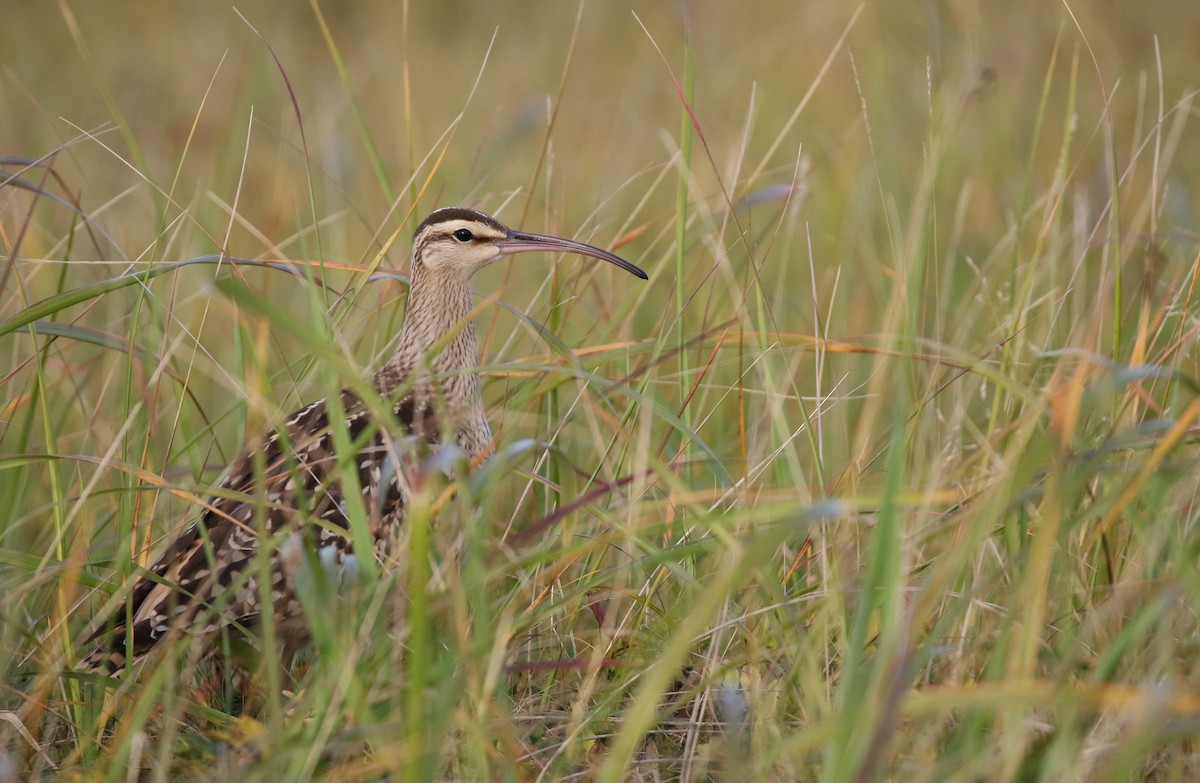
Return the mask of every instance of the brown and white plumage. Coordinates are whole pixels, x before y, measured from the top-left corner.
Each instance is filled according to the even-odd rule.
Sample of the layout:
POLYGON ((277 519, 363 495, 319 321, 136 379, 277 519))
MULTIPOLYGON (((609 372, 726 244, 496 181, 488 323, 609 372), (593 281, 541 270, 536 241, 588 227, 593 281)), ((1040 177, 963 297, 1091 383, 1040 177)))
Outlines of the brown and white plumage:
POLYGON ((474 272, 505 255, 534 251, 569 252, 602 259, 646 280, 644 271, 607 251, 572 240, 514 231, 487 215, 459 207, 433 211, 416 230, 408 304, 394 355, 369 381, 389 412, 381 417, 351 389, 343 390, 335 407, 320 399, 289 416, 283 425, 253 444, 235 462, 197 521, 174 541, 149 570, 155 577, 141 577, 132 587, 128 601, 132 625, 123 606, 90 639, 97 644, 76 669, 112 675, 154 650, 169 633, 216 634, 231 628, 253 627, 264 610, 258 569, 251 567, 261 548, 269 546, 270 593, 274 622, 288 647, 307 636, 296 588, 297 560, 314 554, 321 563, 333 561, 341 571, 352 569, 361 553, 353 552, 345 486, 358 484, 376 556, 390 554, 401 529, 409 500, 406 473, 414 443, 435 444, 451 441, 473 458, 486 454, 492 438, 481 399, 476 335, 470 316, 472 309, 469 281, 474 272), (352 461, 338 455, 329 419, 331 407, 345 417, 345 429, 356 450, 352 461))

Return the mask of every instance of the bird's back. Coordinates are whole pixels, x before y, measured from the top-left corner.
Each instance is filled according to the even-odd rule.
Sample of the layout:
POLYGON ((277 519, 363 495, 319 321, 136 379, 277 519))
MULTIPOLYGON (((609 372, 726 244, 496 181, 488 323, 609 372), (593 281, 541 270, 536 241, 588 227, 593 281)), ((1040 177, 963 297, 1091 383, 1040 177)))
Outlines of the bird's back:
POLYGON ((352 447, 348 455, 335 450, 328 399, 317 400, 289 416, 284 424, 240 455, 194 525, 181 534, 133 586, 128 602, 130 614, 122 606, 91 638, 98 644, 77 669, 113 675, 125 668, 130 650, 135 660, 149 653, 171 632, 214 634, 231 627, 253 627, 263 610, 264 587, 256 579, 263 572, 252 566, 258 553, 268 546, 271 602, 278 628, 284 636, 305 634, 295 580, 304 571, 299 560, 315 552, 322 563, 340 570, 353 568, 357 557, 387 554, 397 539, 408 501, 406 462, 415 442, 436 443, 440 436, 432 401, 408 394, 392 407, 390 421, 378 422, 368 405, 348 389, 339 398, 345 432, 352 447), (360 494, 376 552, 355 554, 350 535, 350 487, 360 494))

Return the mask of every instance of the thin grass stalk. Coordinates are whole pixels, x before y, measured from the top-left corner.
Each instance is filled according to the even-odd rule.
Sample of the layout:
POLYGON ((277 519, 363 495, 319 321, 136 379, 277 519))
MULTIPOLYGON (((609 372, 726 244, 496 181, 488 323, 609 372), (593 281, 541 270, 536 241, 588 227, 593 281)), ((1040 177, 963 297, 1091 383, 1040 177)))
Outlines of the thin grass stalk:
MULTIPOLYGON (((694 136, 691 106, 695 107, 695 81, 694 42, 690 6, 686 0, 681 5, 683 28, 683 88, 684 102, 680 114, 680 147, 674 217, 675 279, 676 341, 681 401, 687 398, 690 373, 690 359, 687 347, 689 341, 685 313, 687 298, 687 229, 689 202, 690 163, 694 136)), ((688 466, 691 449, 685 439, 676 457, 685 475, 691 474, 688 466)), ((692 413, 689 406, 681 406, 680 417, 691 430, 692 413)))

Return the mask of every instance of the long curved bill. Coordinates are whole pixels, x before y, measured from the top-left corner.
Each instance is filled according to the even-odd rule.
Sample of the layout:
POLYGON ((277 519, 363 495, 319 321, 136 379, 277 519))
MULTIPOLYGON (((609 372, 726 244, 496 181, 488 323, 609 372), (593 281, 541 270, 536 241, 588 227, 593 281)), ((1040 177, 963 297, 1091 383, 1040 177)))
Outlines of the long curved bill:
POLYGON ((585 243, 559 237, 510 230, 508 236, 498 243, 500 256, 539 251, 570 253, 588 256, 606 261, 644 280, 648 280, 648 275, 639 267, 612 253, 585 243))

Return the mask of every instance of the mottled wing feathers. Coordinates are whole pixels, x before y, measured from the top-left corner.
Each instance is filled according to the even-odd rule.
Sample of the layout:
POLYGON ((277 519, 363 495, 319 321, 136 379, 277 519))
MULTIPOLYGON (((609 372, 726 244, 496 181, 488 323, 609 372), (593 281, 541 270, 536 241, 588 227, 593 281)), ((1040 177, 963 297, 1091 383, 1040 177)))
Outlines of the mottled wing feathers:
POLYGON ((314 402, 289 417, 281 428, 262 439, 237 459, 201 516, 173 542, 132 589, 127 603, 133 613, 131 630, 124 606, 91 637, 99 644, 76 668, 113 675, 126 667, 128 650, 139 659, 171 632, 214 633, 231 626, 249 625, 261 614, 264 589, 256 582, 257 569, 248 569, 264 541, 270 546, 271 599, 278 623, 284 627, 295 626, 301 612, 291 584, 296 558, 289 555, 287 542, 313 548, 341 565, 354 555, 342 478, 353 471, 364 500, 375 548, 386 553, 400 528, 407 499, 404 459, 406 435, 427 443, 437 443, 439 434, 432 406, 406 396, 392 408, 393 420, 377 427, 370 409, 352 391, 343 390, 339 402, 355 454, 337 455, 326 400, 314 402))

